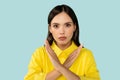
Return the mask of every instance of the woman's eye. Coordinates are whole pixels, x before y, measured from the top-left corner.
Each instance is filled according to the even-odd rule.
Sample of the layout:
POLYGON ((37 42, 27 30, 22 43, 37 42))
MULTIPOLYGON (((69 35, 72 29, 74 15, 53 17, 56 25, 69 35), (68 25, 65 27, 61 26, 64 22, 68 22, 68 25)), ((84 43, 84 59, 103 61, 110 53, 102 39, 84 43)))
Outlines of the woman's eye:
POLYGON ((53 25, 54 28, 58 28, 58 25, 53 25))
POLYGON ((66 24, 66 27, 70 27, 72 25, 70 24, 66 24))

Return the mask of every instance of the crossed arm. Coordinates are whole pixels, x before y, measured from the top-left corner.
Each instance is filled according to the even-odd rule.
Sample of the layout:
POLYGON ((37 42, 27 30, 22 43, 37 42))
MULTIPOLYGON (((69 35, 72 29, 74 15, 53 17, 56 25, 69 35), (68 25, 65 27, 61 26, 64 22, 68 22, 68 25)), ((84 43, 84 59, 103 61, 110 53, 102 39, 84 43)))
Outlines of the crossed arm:
POLYGON ((77 49, 71 53, 63 64, 61 64, 58 58, 55 53, 51 48, 47 40, 45 43, 45 47, 48 55, 55 69, 49 73, 47 74, 46 79, 47 80, 56 80, 59 76, 64 75, 65 76, 67 80, 80 80, 80 76, 79 78, 76 74, 69 70, 70 66, 72 65, 79 54, 80 50, 81 50, 82 46, 79 46, 78 49, 77 49))

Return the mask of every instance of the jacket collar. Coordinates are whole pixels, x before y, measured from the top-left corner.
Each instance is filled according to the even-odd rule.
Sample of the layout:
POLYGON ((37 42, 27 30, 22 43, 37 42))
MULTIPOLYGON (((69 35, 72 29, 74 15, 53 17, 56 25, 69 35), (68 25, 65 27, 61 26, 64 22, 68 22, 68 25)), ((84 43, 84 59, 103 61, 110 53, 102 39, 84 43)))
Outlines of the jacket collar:
POLYGON ((77 47, 75 43, 74 42, 73 40, 72 43, 69 47, 64 50, 62 50, 58 47, 54 41, 53 42, 51 46, 52 50, 53 49, 57 56, 62 55, 60 54, 65 55, 66 55, 66 56, 73 52, 76 48, 77 50, 77 47))

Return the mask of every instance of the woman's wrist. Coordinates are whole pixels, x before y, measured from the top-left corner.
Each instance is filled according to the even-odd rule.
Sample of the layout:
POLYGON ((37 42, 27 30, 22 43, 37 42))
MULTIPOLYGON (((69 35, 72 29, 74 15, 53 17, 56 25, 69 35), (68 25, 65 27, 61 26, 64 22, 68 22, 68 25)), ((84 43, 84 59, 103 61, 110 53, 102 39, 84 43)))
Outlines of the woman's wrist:
POLYGON ((46 76, 46 80, 55 80, 62 74, 60 72, 54 69, 53 71, 49 72, 46 76))
POLYGON ((59 65, 59 72, 67 78, 67 80, 80 80, 80 77, 78 76, 67 68, 65 66, 61 65, 60 67, 59 65))

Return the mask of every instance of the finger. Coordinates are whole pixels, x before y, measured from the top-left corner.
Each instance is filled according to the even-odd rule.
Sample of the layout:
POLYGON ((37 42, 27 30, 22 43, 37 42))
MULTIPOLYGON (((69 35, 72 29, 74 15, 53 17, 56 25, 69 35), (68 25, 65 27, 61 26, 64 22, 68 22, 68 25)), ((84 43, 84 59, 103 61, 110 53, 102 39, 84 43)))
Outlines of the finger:
POLYGON ((70 54, 64 63, 64 64, 71 63, 72 63, 77 55, 76 56, 77 50, 74 51, 74 52, 70 54))
POLYGON ((55 60, 59 61, 56 54, 52 49, 50 46, 49 42, 46 40, 45 42, 46 48, 50 57, 54 58, 55 60))
POLYGON ((51 58, 53 56, 51 55, 52 51, 50 49, 50 47, 48 41, 46 39, 45 44, 46 51, 49 57, 51 58))
POLYGON ((45 46, 48 52, 50 53, 54 52, 53 51, 50 46, 49 42, 46 40, 45 42, 45 46))
POLYGON ((45 43, 45 47, 46 45, 47 50, 50 50, 50 46, 48 41, 46 39, 45 43))
POLYGON ((74 57, 77 52, 77 50, 73 50, 75 51, 71 53, 66 60, 66 61, 70 60, 74 57))
POLYGON ((74 50, 68 57, 64 63, 65 66, 70 67, 74 62, 78 56, 79 53, 82 47, 82 45, 77 48, 79 49, 74 50))
POLYGON ((78 47, 77 52, 78 53, 79 53, 83 46, 82 44, 78 47))
POLYGON ((82 43, 78 48, 79 49, 81 49, 83 47, 82 43))

